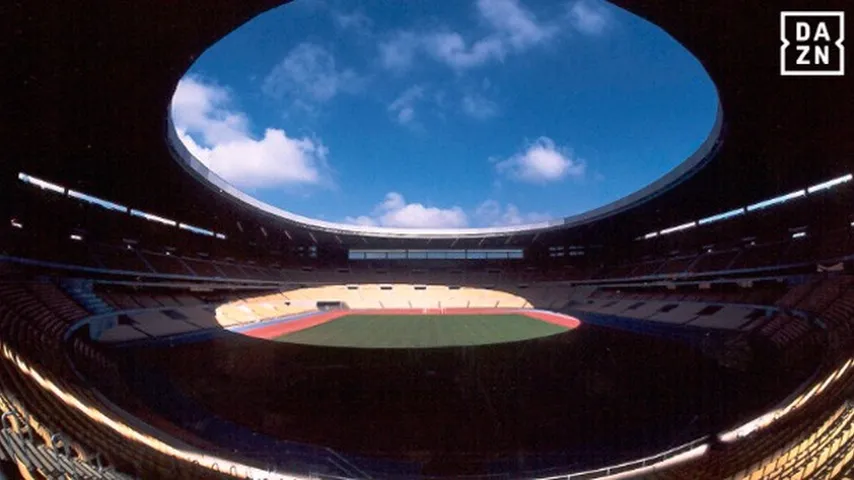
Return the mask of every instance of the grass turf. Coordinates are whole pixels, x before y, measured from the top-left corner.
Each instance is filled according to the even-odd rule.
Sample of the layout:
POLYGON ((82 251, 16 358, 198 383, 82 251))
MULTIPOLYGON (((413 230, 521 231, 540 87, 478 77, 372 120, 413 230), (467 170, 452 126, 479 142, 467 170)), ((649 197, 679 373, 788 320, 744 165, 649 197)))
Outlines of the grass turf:
POLYGON ((360 348, 423 348, 457 346, 471 346, 519 341, 552 335, 566 331, 568 328, 517 314, 495 315, 387 315, 351 314, 320 325, 278 337, 273 340, 282 342, 309 345, 360 348))

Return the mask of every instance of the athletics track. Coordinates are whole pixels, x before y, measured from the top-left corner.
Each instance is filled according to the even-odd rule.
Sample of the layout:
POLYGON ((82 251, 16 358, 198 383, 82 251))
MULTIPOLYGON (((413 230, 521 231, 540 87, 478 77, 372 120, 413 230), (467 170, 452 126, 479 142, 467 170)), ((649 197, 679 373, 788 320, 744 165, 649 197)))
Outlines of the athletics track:
POLYGON ((268 322, 263 322, 256 327, 241 329, 241 333, 254 338, 265 339, 273 339, 291 333, 315 327, 345 316, 362 314, 395 316, 404 315, 498 315, 515 314, 524 315, 537 320, 562 326, 568 329, 575 329, 582 323, 576 318, 556 313, 539 310, 516 309, 478 308, 452 308, 442 309, 435 308, 431 309, 381 309, 359 310, 341 310, 322 312, 307 316, 303 315, 294 320, 284 322, 279 319, 273 319, 268 322))

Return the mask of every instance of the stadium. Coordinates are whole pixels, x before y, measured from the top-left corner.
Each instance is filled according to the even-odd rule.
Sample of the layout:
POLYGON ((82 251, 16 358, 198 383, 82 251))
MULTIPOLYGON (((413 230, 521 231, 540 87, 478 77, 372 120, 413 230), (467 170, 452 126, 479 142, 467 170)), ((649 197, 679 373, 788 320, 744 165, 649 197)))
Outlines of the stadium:
POLYGON ((614 6, 663 29, 701 63, 719 96, 712 127, 695 152, 649 184, 603 205, 569 216, 519 224, 424 228, 338 222, 297 214, 248 194, 205 164, 181 137, 170 109, 179 82, 204 51, 254 18, 290 2, 279 0, 110 2, 87 5, 33 1, 4 5, 4 123, 5 148, 0 176, 0 478, 495 479, 854 479, 854 151, 852 77, 780 75, 780 12, 806 10, 845 11, 844 0, 766 2, 611 0, 614 6))

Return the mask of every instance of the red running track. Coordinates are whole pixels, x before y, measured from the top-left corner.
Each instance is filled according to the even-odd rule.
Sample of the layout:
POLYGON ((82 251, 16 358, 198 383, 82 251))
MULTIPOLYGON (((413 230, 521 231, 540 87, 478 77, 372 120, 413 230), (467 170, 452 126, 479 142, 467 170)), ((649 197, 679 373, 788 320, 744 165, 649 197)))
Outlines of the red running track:
POLYGON ((520 309, 502 308, 414 308, 391 309, 379 308, 377 309, 356 309, 347 311, 349 314, 366 315, 489 315, 524 314, 520 309))
POLYGON ((271 339, 294 332, 314 327, 334 320, 344 316, 356 314, 405 315, 490 315, 521 314, 537 320, 562 326, 570 330, 578 327, 582 323, 575 318, 550 312, 529 310, 486 308, 450 308, 446 309, 382 309, 360 310, 343 310, 324 312, 294 321, 259 327, 243 332, 245 335, 261 339, 271 339))
POLYGON ((577 328, 581 323, 578 319, 565 315, 542 311, 524 311, 522 312, 518 312, 530 317, 545 322, 562 326, 571 330, 577 328))
POLYGON ((272 339, 287 334, 314 327, 352 313, 349 311, 333 311, 321 313, 304 318, 288 322, 265 326, 260 326, 256 328, 243 332, 243 334, 251 337, 263 339, 272 339))

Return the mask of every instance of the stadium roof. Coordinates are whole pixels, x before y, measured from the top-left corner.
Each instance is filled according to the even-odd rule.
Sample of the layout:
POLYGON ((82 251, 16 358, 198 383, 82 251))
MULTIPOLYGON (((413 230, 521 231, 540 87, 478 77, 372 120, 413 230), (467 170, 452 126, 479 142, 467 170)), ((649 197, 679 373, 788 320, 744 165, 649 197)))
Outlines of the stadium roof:
MULTIPOLYGON (((261 229, 297 242, 372 246, 525 245, 535 240, 545 242, 623 240, 728 211, 850 173, 854 158, 854 137, 849 133, 854 117, 851 77, 781 77, 779 63, 779 11, 816 8, 816 3, 790 0, 772 3, 725 0, 710 3, 697 0, 619 0, 612 2, 662 27, 699 58, 717 86, 721 103, 717 126, 700 152, 650 188, 613 204, 554 225, 540 225, 533 229, 462 230, 446 231, 357 230, 290 215, 273 215, 226 194, 199 179, 197 170, 182 168, 168 139, 173 131, 166 112, 177 82, 201 52, 247 20, 282 1, 253 0, 245 2, 176 0, 166 5, 147 2, 110 2, 88 6, 84 13, 71 3, 19 2, 5 9, 12 41, 5 45, 15 55, 5 55, 8 85, 3 94, 7 144, 0 167, 0 188, 16 180, 20 171, 108 200, 225 233, 235 240, 261 229)), ((843 10, 843 0, 822 0, 821 10, 843 10)))

